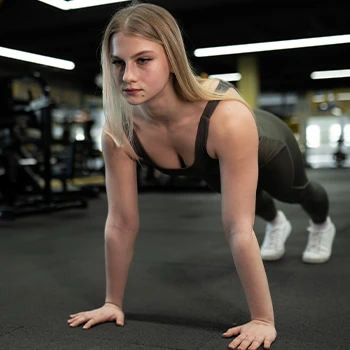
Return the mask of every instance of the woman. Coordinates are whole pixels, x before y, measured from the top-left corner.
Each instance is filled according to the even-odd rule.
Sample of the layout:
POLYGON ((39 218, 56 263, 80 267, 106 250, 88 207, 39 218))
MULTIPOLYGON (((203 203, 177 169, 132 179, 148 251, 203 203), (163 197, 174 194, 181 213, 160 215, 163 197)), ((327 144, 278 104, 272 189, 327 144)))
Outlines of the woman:
MULTIPOLYGON (((261 345, 268 349, 276 337, 273 308, 266 276, 261 256, 266 259, 280 259, 284 252, 284 243, 291 230, 290 224, 281 211, 276 210, 271 194, 278 199, 293 203, 300 203, 312 219, 312 232, 317 232, 319 238, 334 227, 328 216, 328 198, 322 187, 307 180, 298 146, 292 133, 286 125, 276 117, 262 111, 252 111, 239 94, 231 85, 217 80, 201 79, 195 76, 187 59, 180 31, 174 18, 164 8, 149 4, 135 4, 127 7, 116 13, 107 26, 102 45, 103 97, 106 120, 102 141, 106 170, 106 186, 109 206, 105 233, 107 289, 105 305, 98 309, 72 315, 69 324, 74 327, 84 323, 86 329, 98 323, 115 320, 118 325, 124 325, 124 315, 122 308, 125 287, 139 225, 136 170, 137 162, 142 159, 164 173, 184 175, 189 174, 203 178, 212 188, 222 193, 222 217, 224 229, 247 300, 252 320, 241 326, 231 328, 223 335, 227 337, 237 336, 230 344, 231 348, 255 350, 261 345), (253 229, 255 213, 268 221, 265 240, 261 252, 253 229)), ((316 254, 313 245, 314 241, 310 237, 310 246, 304 253, 304 261, 328 260, 330 253, 329 243, 325 254, 316 254)))

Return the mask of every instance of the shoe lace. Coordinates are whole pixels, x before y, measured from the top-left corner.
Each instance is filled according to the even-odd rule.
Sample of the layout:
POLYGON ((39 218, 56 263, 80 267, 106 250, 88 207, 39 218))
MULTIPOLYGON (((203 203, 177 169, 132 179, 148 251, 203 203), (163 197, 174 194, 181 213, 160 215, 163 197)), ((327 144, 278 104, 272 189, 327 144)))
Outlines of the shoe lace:
POLYGON ((279 234, 280 230, 280 227, 276 226, 274 227, 272 227, 268 228, 266 237, 266 241, 265 244, 267 248, 274 248, 278 245, 278 241, 280 236, 279 234))
POLYGON ((310 251, 318 251, 320 248, 322 241, 323 234, 324 230, 320 230, 314 229, 311 227, 310 227, 306 230, 308 230, 310 234, 309 237, 308 244, 306 249, 310 251))

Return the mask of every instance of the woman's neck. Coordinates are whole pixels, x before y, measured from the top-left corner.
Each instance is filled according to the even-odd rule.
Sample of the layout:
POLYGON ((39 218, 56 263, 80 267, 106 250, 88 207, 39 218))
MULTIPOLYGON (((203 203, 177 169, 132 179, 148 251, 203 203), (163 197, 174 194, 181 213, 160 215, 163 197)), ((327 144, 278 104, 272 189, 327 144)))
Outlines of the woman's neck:
POLYGON ((189 122, 195 118, 201 115, 205 106, 206 101, 185 102, 180 100, 174 101, 169 101, 164 100, 165 104, 161 104, 154 107, 156 108, 149 108, 149 106, 138 106, 136 110, 137 116, 143 120, 157 127, 161 127, 162 129, 173 130, 178 128, 189 122))
POLYGON ((168 84, 166 88, 160 93, 147 102, 137 106, 134 109, 136 116, 144 120, 149 123, 163 127, 168 128, 172 126, 180 124, 190 116, 196 114, 198 110, 198 105, 200 101, 192 102, 185 101, 177 95, 172 84, 168 84))

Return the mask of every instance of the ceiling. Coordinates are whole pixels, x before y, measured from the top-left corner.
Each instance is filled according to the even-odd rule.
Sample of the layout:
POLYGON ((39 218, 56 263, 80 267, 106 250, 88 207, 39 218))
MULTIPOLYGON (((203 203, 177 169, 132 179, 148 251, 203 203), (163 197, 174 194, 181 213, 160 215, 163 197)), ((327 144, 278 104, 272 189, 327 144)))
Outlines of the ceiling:
MULTIPOLYGON (((158 0, 149 2, 163 6, 175 16, 184 32, 184 38, 189 58, 198 73, 205 72, 211 74, 237 72, 237 55, 231 55, 206 58, 197 58, 193 56, 193 50, 200 47, 216 46, 344 34, 350 34, 349 14, 350 2, 341 0, 277 0, 273 1, 265 0, 158 0)), ((0 0, 0 46, 71 60, 77 65, 73 71, 65 71, 32 64, 21 63, 10 59, 0 58, 0 72, 15 71, 21 72, 39 70, 45 76, 60 78, 68 83, 83 86, 86 91, 95 91, 94 78, 100 72, 99 59, 99 48, 104 28, 112 14, 119 8, 125 6, 129 2, 69 11, 63 11, 34 0, 0 0)), ((297 91, 350 87, 350 78, 319 80, 311 80, 310 73, 317 70, 350 69, 350 44, 322 47, 259 53, 258 57, 262 92, 297 91)))

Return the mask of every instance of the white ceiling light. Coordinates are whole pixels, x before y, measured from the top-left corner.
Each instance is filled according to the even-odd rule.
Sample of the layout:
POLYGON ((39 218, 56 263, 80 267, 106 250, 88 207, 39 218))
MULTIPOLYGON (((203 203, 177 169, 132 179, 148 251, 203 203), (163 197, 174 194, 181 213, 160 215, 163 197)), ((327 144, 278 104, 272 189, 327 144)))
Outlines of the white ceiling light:
POLYGON ((344 69, 342 70, 338 70, 320 71, 316 71, 311 73, 310 77, 313 79, 322 79, 341 78, 350 77, 350 69, 344 69))
POLYGON ((350 34, 346 34, 348 35, 343 35, 320 37, 288 40, 247 44, 213 47, 195 49, 194 54, 197 57, 203 57, 225 55, 229 55, 247 53, 270 51, 301 48, 321 46, 350 43, 350 34))
POLYGON ((226 81, 239 81, 241 78, 241 74, 239 73, 228 73, 224 74, 217 74, 209 75, 209 78, 217 78, 226 81))
POLYGON ((130 1, 128 0, 73 0, 69 1, 61 0, 37 0, 51 6, 58 8, 62 10, 71 10, 84 8, 89 7, 98 6, 115 3, 127 1, 130 1))
POLYGON ((53 67, 68 70, 72 70, 75 68, 75 64, 73 62, 61 59, 40 55, 22 51, 18 50, 11 49, 3 47, 0 47, 0 56, 8 58, 20 60, 24 61, 53 67))

